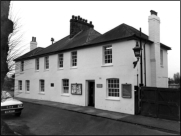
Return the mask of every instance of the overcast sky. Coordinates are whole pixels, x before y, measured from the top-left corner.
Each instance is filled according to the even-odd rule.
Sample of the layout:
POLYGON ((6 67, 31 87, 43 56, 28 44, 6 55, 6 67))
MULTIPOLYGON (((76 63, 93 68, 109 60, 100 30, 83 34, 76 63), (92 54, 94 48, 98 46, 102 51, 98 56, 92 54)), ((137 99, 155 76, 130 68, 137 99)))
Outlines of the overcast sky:
POLYGON ((110 30, 123 23, 131 26, 139 30, 140 26, 142 28, 142 32, 148 35, 148 17, 150 14, 150 10, 155 10, 160 18, 161 22, 160 27, 160 41, 164 44, 172 48, 172 50, 168 52, 168 76, 172 78, 174 73, 179 72, 180 74, 180 1, 141 1, 140 2, 136 1, 77 1, 11 1, 11 9, 10 13, 12 19, 17 20, 18 18, 18 23, 21 27, 19 33, 23 34, 22 40, 19 46, 26 48, 25 52, 30 51, 29 44, 32 38, 32 36, 36 37, 38 43, 38 47, 48 47, 51 43, 50 39, 52 37, 57 41, 68 35, 70 31, 70 20, 72 15, 79 16, 83 18, 93 22, 94 28, 96 30, 102 34, 110 30))

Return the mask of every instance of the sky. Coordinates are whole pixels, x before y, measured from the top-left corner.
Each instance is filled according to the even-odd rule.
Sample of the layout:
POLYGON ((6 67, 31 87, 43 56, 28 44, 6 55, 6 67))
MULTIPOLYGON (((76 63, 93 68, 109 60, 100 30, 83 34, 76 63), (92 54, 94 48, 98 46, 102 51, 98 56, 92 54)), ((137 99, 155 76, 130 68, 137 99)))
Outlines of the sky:
POLYGON ((180 1, 11 1, 10 19, 16 21, 19 26, 19 29, 17 35, 22 35, 21 40, 18 46, 24 48, 23 53, 30 52, 30 42, 33 36, 37 38, 38 47, 46 47, 52 44, 50 38, 54 38, 55 42, 63 38, 69 34, 70 30, 70 20, 72 17, 72 15, 79 16, 92 22, 94 26, 94 29, 103 34, 108 31, 123 23, 131 26, 139 30, 141 28, 143 33, 148 34, 148 16, 150 16, 150 10, 153 10, 157 12, 161 22, 160 27, 160 42, 172 48, 172 50, 168 51, 168 77, 172 78, 174 73, 180 72, 180 1))

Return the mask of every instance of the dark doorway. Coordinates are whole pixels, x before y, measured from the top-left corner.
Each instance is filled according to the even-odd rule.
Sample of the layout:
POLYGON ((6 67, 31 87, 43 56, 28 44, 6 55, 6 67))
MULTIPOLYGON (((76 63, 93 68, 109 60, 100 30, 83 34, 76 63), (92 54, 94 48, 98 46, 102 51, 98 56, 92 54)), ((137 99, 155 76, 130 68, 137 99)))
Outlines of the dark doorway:
POLYGON ((93 106, 94 108, 95 104, 95 82, 93 81, 88 81, 88 106, 93 106))

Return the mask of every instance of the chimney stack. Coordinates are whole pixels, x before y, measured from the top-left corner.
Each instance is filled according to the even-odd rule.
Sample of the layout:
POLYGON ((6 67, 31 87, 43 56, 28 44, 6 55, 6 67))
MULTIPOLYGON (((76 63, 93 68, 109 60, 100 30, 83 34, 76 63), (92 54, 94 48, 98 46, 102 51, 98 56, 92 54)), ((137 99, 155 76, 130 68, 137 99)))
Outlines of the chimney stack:
POLYGON ((155 42, 160 42, 160 19, 157 15, 157 12, 156 12, 152 10, 151 11, 150 10, 151 14, 149 17, 149 40, 151 40, 155 42))
POLYGON ((70 21, 70 34, 69 38, 72 38, 73 37, 78 33, 83 30, 86 30, 90 28, 94 28, 93 24, 92 23, 91 21, 90 25, 87 20, 80 17, 81 16, 76 16, 72 15, 72 19, 70 21))
POLYGON ((32 41, 30 43, 30 51, 36 49, 34 48, 38 48, 37 47, 36 37, 32 37, 32 41))
POLYGON ((150 55, 151 72, 151 86, 155 87, 159 87, 159 82, 160 66, 160 19, 157 15, 157 12, 156 12, 152 10, 151 9, 151 14, 148 19, 149 25, 149 40, 153 41, 153 43, 150 47, 151 51, 150 52, 151 57, 150 55))

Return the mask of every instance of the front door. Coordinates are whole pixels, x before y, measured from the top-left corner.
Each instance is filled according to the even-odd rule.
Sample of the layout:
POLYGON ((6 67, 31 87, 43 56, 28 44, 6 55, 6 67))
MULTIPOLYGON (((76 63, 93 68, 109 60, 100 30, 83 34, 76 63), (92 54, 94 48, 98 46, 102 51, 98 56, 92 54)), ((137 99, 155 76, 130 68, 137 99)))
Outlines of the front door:
POLYGON ((88 81, 88 106, 93 106, 94 108, 95 104, 95 82, 93 81, 88 81))

